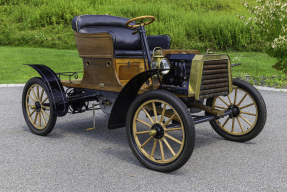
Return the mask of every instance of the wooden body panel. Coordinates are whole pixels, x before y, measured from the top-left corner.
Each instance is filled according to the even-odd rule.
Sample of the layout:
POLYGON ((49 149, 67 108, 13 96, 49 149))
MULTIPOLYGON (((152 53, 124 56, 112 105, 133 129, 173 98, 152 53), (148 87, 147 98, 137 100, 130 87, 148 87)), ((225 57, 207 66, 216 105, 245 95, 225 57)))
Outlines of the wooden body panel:
MULTIPOLYGON (((61 81, 63 85, 67 87, 82 88, 100 90, 116 92, 120 92, 127 82, 135 76, 141 72, 145 71, 144 60, 143 58, 113 58, 113 43, 111 35, 103 33, 93 34, 82 34, 75 32, 77 46, 79 53, 80 57, 83 59, 84 75, 82 80, 74 80, 70 82, 66 80, 61 81)), ((164 50, 164 55, 169 54, 183 54, 187 53, 192 54, 200 54, 200 52, 196 50, 164 50)), ((153 87, 151 79, 149 85, 145 84, 140 88, 139 94, 152 89, 155 88, 155 89, 159 87, 159 82, 153 87)), ((182 94, 177 96, 183 96, 182 94)))
POLYGON ((80 57, 97 58, 113 58, 113 41, 112 36, 106 33, 88 34, 78 33, 74 31, 76 42, 77 47, 79 54, 80 57))

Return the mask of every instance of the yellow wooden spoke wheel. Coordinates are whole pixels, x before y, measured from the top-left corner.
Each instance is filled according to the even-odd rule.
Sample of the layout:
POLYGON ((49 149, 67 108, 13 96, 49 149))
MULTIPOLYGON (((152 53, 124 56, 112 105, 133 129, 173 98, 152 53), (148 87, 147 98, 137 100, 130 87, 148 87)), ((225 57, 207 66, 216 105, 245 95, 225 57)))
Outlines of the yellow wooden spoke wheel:
POLYGON ((229 140, 243 142, 252 139, 258 135, 262 130, 265 124, 267 115, 266 111, 266 107, 263 99, 260 94, 253 86, 248 83, 241 80, 233 80, 234 89, 232 93, 225 97, 221 96, 210 99, 207 102, 207 104, 217 109, 226 110, 232 110, 232 114, 223 118, 216 120, 210 122, 212 126, 216 132, 225 138, 229 140))
POLYGON ((192 119, 185 105, 176 97, 172 94, 168 92, 160 90, 154 90, 144 93, 135 99, 129 110, 127 120, 127 135, 132 150, 136 156, 146 167, 159 171, 167 172, 176 170, 186 163, 192 152, 194 144, 194 128, 192 119))
POLYGON ((26 84, 23 91, 22 100, 22 106, 24 117, 30 130, 34 133, 40 135, 46 135, 51 132, 54 127, 56 121, 56 117, 53 112, 53 107, 51 103, 49 102, 51 101, 50 96, 48 93, 46 86, 40 78, 31 78, 26 84))

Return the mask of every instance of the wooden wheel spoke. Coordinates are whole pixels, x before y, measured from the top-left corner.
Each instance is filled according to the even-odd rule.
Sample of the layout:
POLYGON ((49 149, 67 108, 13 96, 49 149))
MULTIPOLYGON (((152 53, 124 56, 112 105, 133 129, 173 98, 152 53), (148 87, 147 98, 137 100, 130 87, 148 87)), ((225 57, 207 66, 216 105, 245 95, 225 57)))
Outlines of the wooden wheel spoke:
POLYGON ((36 115, 34 120, 33 123, 36 124, 36 121, 38 116, 38 112, 36 112, 36 115))
POLYGON ((48 119, 49 117, 49 116, 42 108, 41 110, 47 117, 48 119))
POLYGON ((136 120, 141 123, 149 127, 150 129, 152 125, 149 124, 138 118, 136 120))
POLYGON ((168 119, 166 123, 163 125, 165 126, 176 116, 175 112, 170 118, 171 119, 168 119))
POLYGON ((224 107, 218 106, 214 106, 214 107, 227 110, 229 109, 224 107))
POLYGON ((239 115, 241 118, 251 126, 253 125, 245 118, 241 115, 239 115))
POLYGON ((164 105, 161 116, 160 123, 164 122, 163 121, 163 120, 165 113, 166 108, 166 104, 164 104, 164 105))
POLYGON ((144 131, 140 132, 136 132, 136 135, 145 134, 149 133, 149 131, 144 131))
POLYGON ((223 128, 229 120, 231 118, 228 117, 222 126, 223 128))
POLYGON ((248 107, 254 105, 254 103, 253 103, 246 105, 242 107, 239 107, 240 110, 248 107))
POLYGON ((154 137, 152 136, 150 137, 149 138, 149 139, 144 142, 140 147, 142 148, 150 141, 152 141, 150 140, 154 137))
POLYGON ((40 113, 42 120, 44 124, 44 126, 47 124, 44 117, 42 110, 40 113))
POLYGON ((41 117, 40 112, 38 113, 39 119, 38 117, 39 121, 39 127, 41 127, 41 117))
POLYGON ((151 157, 153 157, 157 143, 157 140, 155 138, 153 146, 151 153, 151 157))
POLYGON ((48 106, 41 105, 41 108, 50 109, 50 107, 48 106))
POLYGON ((237 93, 238 88, 236 88, 235 91, 234 101, 234 105, 236 105, 237 93))
POLYGON ((44 103, 48 98, 47 96, 41 103, 44 103))
POLYGON ((247 96, 247 92, 237 105, 239 108, 240 105, 246 97, 247 96))
MULTIPOLYGON (((29 114, 30 117, 36 112, 36 110, 35 108, 32 112, 32 113, 29 114)), ((29 110, 27 110, 28 112, 29 113, 29 110)))
POLYGON ((154 124, 154 122, 149 114, 146 110, 147 109, 143 108, 142 109, 145 113, 147 117, 148 117, 152 124, 154 124))
POLYGON ((232 121, 232 128, 231 132, 234 132, 234 128, 235 118, 233 118, 232 121))
POLYGON ((166 129, 166 132, 173 131, 182 130, 182 127, 178 127, 176 128, 170 128, 166 129))
POLYGON ((238 117, 238 115, 236 118, 239 124, 242 131, 243 133, 244 131, 242 125, 238 117))
POLYGON ((152 103, 153 109, 155 120, 155 122, 158 122, 157 112, 155 104, 155 102, 152 103))
POLYGON ((240 111, 241 113, 249 115, 256 116, 256 114, 242 111, 240 111))
POLYGON ((167 134, 165 134, 166 137, 180 144, 181 146, 182 142, 171 136, 167 134))
POLYGON ((27 95, 35 104, 36 101, 31 97, 33 96, 27 95))
POLYGON ((38 100, 40 98, 39 95, 40 97, 39 92, 39 86, 38 85, 36 86, 37 92, 37 96, 38 100))
POLYGON ((219 96, 218 98, 225 104, 228 106, 230 105, 219 96))
POLYGON ((174 157, 176 155, 174 151, 171 147, 165 137, 163 140, 166 145, 174 157))
POLYGON ((228 99, 230 103, 231 106, 233 104, 229 95, 228 94, 228 99))
POLYGON ((162 142, 162 140, 159 140, 160 148, 161 153, 161 157, 163 161, 165 160, 164 157, 164 152, 162 142))
POLYGON ((38 98, 35 93, 34 89, 33 88, 31 89, 33 94, 35 98, 35 100, 38 100, 38 98))
POLYGON ((40 99, 40 102, 42 102, 43 95, 44 93, 44 89, 42 87, 42 90, 41 95, 39 99, 40 99))

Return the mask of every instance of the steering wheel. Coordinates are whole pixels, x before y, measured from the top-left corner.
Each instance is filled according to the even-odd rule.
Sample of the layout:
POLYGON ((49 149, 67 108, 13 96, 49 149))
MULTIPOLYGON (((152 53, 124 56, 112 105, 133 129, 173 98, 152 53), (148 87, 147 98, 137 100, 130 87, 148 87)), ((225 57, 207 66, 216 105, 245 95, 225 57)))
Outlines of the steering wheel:
POLYGON ((139 27, 140 26, 144 26, 149 24, 155 21, 155 17, 153 16, 142 16, 138 17, 131 19, 130 20, 126 22, 126 27, 133 28, 139 27), (136 24, 134 25, 128 25, 132 22, 134 22, 135 20, 136 24), (148 19, 147 21, 143 21, 146 19, 148 19), (138 22, 136 21, 141 20, 138 22))

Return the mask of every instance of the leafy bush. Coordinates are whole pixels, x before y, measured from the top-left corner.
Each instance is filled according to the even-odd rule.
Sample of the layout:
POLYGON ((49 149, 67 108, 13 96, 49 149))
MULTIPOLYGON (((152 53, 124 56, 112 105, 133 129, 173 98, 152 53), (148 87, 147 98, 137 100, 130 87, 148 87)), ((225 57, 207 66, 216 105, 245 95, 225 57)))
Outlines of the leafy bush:
POLYGON ((286 15, 287 11, 287 5, 286 0, 257 0, 257 6, 251 6, 246 2, 244 2, 245 7, 250 11, 250 13, 254 15, 247 20, 245 17, 241 17, 246 21, 246 25, 249 26, 252 31, 259 34, 263 38, 266 43, 267 48, 266 49, 266 53, 271 56, 277 58, 278 62, 272 67, 277 68, 275 69, 284 71, 287 75, 287 34, 286 36, 287 30, 287 19, 286 15))

